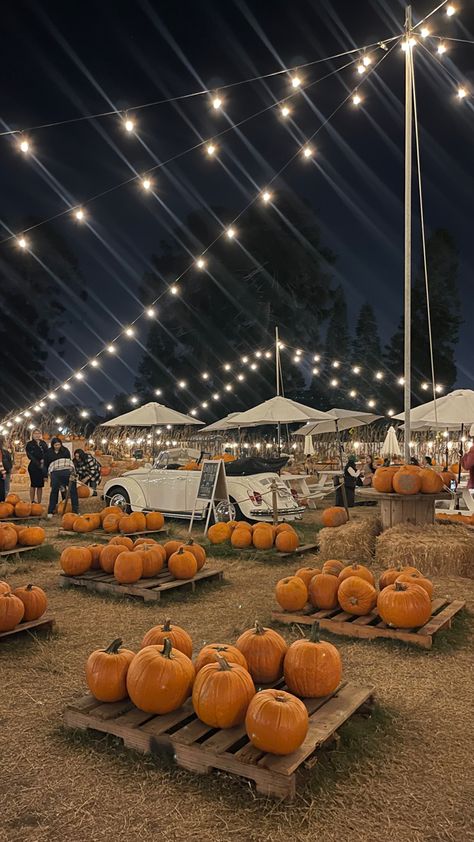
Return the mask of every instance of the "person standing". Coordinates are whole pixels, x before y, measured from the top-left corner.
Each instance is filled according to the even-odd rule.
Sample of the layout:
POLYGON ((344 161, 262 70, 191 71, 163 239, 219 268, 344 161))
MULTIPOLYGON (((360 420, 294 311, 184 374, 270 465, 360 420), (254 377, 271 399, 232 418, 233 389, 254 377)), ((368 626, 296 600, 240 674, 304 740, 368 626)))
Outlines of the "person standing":
POLYGON ((45 477, 47 476, 46 457, 48 450, 46 442, 42 439, 42 435, 40 429, 34 429, 32 433, 32 438, 26 445, 26 454, 30 461, 28 467, 28 471, 30 478, 30 501, 33 502, 41 503, 45 477))
MULTIPOLYGON (((355 504, 355 489, 358 484, 362 484, 359 478, 361 473, 356 466, 356 456, 352 454, 348 457, 344 470, 343 482, 346 494, 347 506, 351 509, 355 504)), ((344 506, 344 502, 341 488, 339 487, 336 493, 336 506, 344 506)))
POLYGON ((101 475, 101 466, 99 462, 95 457, 81 449, 75 450, 73 459, 76 473, 78 478, 85 484, 92 488, 92 496, 97 496, 97 485, 99 484, 101 475))
POLYGON ((474 445, 461 457, 461 465, 463 469, 469 472, 468 487, 471 491, 474 490, 474 445))
POLYGON ((47 450, 46 463, 51 483, 51 489, 47 516, 49 520, 52 517, 57 505, 59 492, 62 488, 66 489, 69 484, 72 511, 78 515, 79 511, 77 489, 75 478, 75 468, 69 451, 61 442, 59 438, 55 437, 51 440, 51 447, 47 450))
POLYGON ((5 446, 5 440, 4 436, 0 436, 0 462, 3 466, 5 474, 4 483, 4 500, 9 493, 10 489, 10 481, 13 465, 13 461, 11 453, 5 446))

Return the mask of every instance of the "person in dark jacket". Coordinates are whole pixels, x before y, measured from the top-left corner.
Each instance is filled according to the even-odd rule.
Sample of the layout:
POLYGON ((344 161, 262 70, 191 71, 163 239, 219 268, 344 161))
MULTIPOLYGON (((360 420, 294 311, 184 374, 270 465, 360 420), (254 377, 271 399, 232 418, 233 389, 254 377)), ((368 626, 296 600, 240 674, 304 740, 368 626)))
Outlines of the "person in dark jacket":
POLYGON ((81 449, 77 449, 74 453, 73 459, 77 476, 82 482, 92 488, 93 492, 92 496, 97 496, 96 488, 100 481, 101 473, 100 474, 101 465, 95 457, 81 449))
POLYGON ((46 457, 48 450, 46 442, 42 439, 42 435, 40 429, 34 429, 32 433, 32 438, 26 445, 26 454, 30 461, 28 467, 28 471, 30 478, 30 501, 41 503, 45 477, 47 476, 46 457))
MULTIPOLYGON (((356 468, 356 456, 352 454, 348 458, 344 471, 343 481, 346 494, 347 504, 349 508, 353 507, 355 504, 355 490, 356 486, 361 484, 360 475, 361 471, 356 468)), ((344 502, 341 488, 338 488, 336 494, 336 506, 344 506, 344 502)))
POLYGON ((61 442, 59 438, 55 437, 51 440, 51 447, 47 450, 46 463, 49 476, 51 480, 51 489, 47 517, 51 518, 57 506, 59 491, 66 488, 69 484, 72 507, 72 512, 79 513, 77 489, 75 478, 75 468, 69 451, 61 442))
POLYGON ((11 452, 7 449, 4 436, 0 436, 0 462, 2 465, 5 473, 5 477, 3 481, 4 485, 4 500, 10 490, 10 479, 13 466, 13 461, 11 452))

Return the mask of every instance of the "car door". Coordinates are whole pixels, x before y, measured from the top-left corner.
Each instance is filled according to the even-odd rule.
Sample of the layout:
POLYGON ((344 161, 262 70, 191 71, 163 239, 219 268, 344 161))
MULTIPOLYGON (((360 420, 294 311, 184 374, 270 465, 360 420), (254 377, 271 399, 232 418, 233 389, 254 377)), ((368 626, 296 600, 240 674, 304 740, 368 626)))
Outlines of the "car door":
POLYGON ((159 468, 152 468, 149 475, 148 482, 148 495, 151 507, 165 513, 176 514, 183 514, 186 510, 186 501, 187 471, 171 470, 159 468))

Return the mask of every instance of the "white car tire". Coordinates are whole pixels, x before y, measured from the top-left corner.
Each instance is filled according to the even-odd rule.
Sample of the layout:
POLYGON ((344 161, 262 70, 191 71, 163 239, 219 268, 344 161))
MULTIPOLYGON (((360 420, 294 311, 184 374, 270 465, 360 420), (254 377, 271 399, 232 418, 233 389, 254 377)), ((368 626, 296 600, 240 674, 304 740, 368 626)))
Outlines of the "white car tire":
POLYGON ((131 513, 130 498, 128 493, 122 486, 113 486, 107 493, 105 499, 106 505, 109 506, 116 505, 123 508, 124 513, 131 513))

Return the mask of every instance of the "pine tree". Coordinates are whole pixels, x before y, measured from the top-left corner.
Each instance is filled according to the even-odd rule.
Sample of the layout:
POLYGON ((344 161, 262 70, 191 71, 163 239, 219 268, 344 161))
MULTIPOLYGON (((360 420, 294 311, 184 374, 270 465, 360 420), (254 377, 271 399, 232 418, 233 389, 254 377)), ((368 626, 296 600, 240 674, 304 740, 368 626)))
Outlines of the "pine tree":
POLYGON ((361 407, 364 401, 371 398, 379 398, 380 384, 375 388, 374 376, 376 371, 382 368, 382 353, 376 317, 373 308, 369 303, 364 303, 360 310, 355 329, 355 335, 352 344, 351 361, 353 366, 360 368, 360 372, 349 377, 350 392, 353 388, 357 394, 352 404, 358 403, 361 407))

